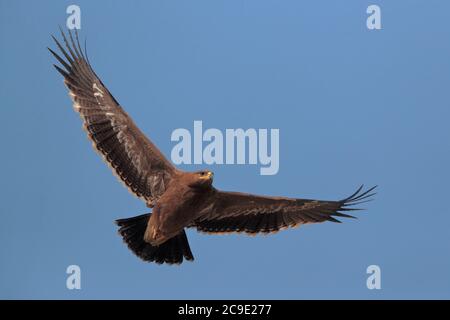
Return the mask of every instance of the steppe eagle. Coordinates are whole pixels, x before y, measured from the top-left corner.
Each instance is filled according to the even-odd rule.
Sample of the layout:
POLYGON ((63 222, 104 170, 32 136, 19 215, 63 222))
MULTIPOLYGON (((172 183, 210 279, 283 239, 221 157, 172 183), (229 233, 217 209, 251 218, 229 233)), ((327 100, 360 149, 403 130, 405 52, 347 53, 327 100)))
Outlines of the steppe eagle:
POLYGON ((369 200, 374 194, 375 186, 364 191, 362 186, 352 195, 342 200, 330 201, 261 196, 242 193, 220 191, 213 187, 213 172, 206 170, 191 172, 184 172, 173 166, 150 140, 143 134, 109 91, 94 71, 87 57, 86 51, 81 49, 77 31, 74 36, 69 29, 69 37, 61 30, 62 37, 65 47, 53 36, 54 41, 65 59, 49 48, 49 50, 61 65, 55 67, 63 77, 72 99, 74 108, 80 115, 85 129, 94 147, 130 191, 145 202, 152 212, 139 216, 117 220, 120 235, 131 250, 141 259, 158 263, 179 264, 184 260, 194 260, 185 232, 185 228, 194 228, 199 231, 213 234, 222 233, 242 232, 250 234, 276 232, 283 229, 300 225, 327 221, 341 222, 335 218, 355 218, 343 212, 358 210, 353 206, 369 200))

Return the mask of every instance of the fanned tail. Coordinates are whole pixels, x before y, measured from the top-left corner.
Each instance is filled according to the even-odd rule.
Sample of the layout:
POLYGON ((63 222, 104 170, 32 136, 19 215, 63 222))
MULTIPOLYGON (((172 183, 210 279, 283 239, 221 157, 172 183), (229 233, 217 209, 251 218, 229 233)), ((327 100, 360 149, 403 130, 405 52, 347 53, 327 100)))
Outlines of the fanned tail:
POLYGON ((188 241, 186 234, 184 230, 176 236, 157 246, 154 246, 144 241, 144 235, 150 214, 145 214, 139 216, 116 220, 116 223, 119 227, 119 233, 130 250, 136 255, 144 261, 153 262, 160 264, 164 263, 171 264, 180 264, 183 262, 183 258, 190 261, 194 260, 188 241))

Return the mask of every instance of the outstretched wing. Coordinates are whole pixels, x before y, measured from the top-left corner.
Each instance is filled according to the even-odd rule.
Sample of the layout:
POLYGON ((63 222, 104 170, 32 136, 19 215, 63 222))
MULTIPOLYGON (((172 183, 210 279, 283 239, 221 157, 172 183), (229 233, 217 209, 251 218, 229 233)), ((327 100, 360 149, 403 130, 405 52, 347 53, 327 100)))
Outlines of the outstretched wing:
POLYGON ((289 227, 293 227, 304 224, 324 222, 324 221, 341 222, 334 217, 354 218, 353 216, 343 213, 347 211, 362 210, 351 207, 371 200, 369 198, 375 194, 373 191, 376 186, 362 192, 363 185, 354 194, 349 197, 339 201, 327 201, 270 197, 266 197, 240 193, 226 192, 217 191, 205 205, 201 216, 191 226, 202 232, 213 233, 245 232, 250 234, 275 232, 289 227))
POLYGON ((132 193, 143 199, 151 206, 154 202, 164 191, 171 177, 175 174, 176 170, 157 148, 137 127, 104 85, 92 68, 87 58, 86 50, 83 54, 76 32, 76 44, 72 34, 69 29, 70 43, 62 30, 61 31, 66 49, 53 37, 65 60, 49 48, 49 50, 64 68, 55 65, 55 68, 64 76, 64 82, 68 88, 73 101, 74 109, 80 114, 85 129, 95 148, 132 193))

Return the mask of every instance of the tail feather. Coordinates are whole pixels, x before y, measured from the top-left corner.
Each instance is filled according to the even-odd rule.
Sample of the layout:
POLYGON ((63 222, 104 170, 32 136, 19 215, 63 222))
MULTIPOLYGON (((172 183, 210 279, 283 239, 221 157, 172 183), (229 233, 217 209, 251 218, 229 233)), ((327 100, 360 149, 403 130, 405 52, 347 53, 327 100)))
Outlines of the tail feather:
POLYGON ((161 264, 163 263, 174 264, 180 264, 183 262, 183 258, 187 260, 194 260, 188 241, 186 234, 184 230, 179 234, 163 243, 158 246, 154 246, 144 241, 144 235, 150 214, 145 214, 139 216, 116 220, 116 223, 119 227, 119 233, 130 250, 140 258, 145 261, 154 262, 161 264))

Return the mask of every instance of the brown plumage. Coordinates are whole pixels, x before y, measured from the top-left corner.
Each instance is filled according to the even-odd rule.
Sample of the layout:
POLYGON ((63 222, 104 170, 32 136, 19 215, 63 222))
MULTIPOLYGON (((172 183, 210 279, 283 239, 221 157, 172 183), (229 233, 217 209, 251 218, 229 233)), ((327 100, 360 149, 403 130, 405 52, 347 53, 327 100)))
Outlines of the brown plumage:
POLYGON ((300 225, 328 221, 339 222, 336 217, 354 218, 342 212, 359 210, 351 207, 368 200, 373 194, 374 187, 363 192, 361 187, 350 197, 337 201, 327 201, 260 196, 241 193, 219 191, 212 186, 213 176, 211 171, 184 172, 174 167, 148 138, 141 132, 95 73, 80 45, 77 32, 74 37, 69 30, 69 38, 61 31, 66 48, 53 38, 65 59, 49 49, 64 68, 54 65, 61 74, 72 98, 75 110, 80 114, 85 129, 94 147, 131 192, 143 200, 152 211, 151 213, 130 218, 117 220, 120 234, 130 249, 143 260, 159 263, 181 263, 183 259, 194 260, 184 229, 195 228, 199 231, 210 233, 220 233, 243 232, 251 234, 276 232, 283 229, 300 225))

